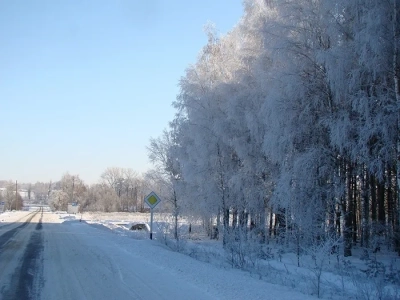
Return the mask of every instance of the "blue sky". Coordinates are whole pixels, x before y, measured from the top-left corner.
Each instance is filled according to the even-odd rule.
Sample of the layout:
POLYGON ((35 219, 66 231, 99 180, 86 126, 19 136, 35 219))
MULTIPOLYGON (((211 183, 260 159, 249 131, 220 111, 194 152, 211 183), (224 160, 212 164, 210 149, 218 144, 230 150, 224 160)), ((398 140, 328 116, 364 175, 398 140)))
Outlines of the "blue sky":
POLYGON ((59 180, 63 173, 79 174, 86 183, 95 183, 107 167, 131 168, 140 173, 151 168, 146 151, 150 137, 158 137, 174 116, 175 112, 171 105, 179 91, 178 82, 186 67, 195 62, 198 54, 207 41, 202 27, 211 20, 222 34, 229 32, 242 16, 242 0, 206 0, 198 1, 176 0, 34 0, 0 1, 0 180, 16 180, 20 182, 53 181, 59 180))

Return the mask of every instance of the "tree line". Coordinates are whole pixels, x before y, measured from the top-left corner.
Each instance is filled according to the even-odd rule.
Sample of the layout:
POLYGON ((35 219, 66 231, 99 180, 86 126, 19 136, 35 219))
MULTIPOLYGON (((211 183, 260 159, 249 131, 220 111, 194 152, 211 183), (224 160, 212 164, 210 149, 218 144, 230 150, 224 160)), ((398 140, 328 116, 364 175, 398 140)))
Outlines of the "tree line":
POLYGON ((79 175, 73 175, 66 173, 62 176, 61 180, 51 185, 48 202, 52 209, 66 211, 68 203, 79 203, 81 211, 123 212, 142 212, 146 211, 146 207, 144 203, 144 198, 150 191, 158 189, 158 183, 154 181, 148 173, 140 175, 133 170, 128 168, 108 167, 101 175, 99 183, 90 185, 86 185, 79 175))
POLYGON ((5 203, 2 205, 2 209, 7 210, 18 210, 22 209, 23 205, 23 199, 21 195, 18 191, 18 188, 17 183, 13 182, 2 181, 0 184, 4 187, 3 190, 0 190, 0 203, 5 203))
POLYGON ((213 25, 206 28, 208 39, 195 64, 189 66, 179 82, 180 92, 174 104, 177 114, 161 137, 150 139, 149 154, 167 185, 165 195, 173 203, 175 218, 185 214, 198 215, 211 229, 214 224, 220 229, 225 247, 232 240, 256 236, 263 244, 273 239, 285 246, 295 244, 304 247, 330 240, 342 241, 344 257, 352 255, 352 247, 357 244, 375 250, 383 246, 400 253, 400 162, 400 83, 400 33, 399 0, 318 1, 294 0, 277 1, 245 0, 243 17, 227 35, 219 36, 213 25))
MULTIPOLYGON (((68 203, 79 203, 81 211, 122 212, 142 212, 147 211, 144 202, 144 197, 152 191, 158 191, 162 188, 157 178, 151 170, 142 175, 129 168, 108 167, 101 175, 98 183, 89 185, 84 182, 78 174, 65 173, 60 180, 52 182, 22 183, 17 187, 26 189, 27 193, 27 201, 38 204, 47 204, 54 210, 63 211, 67 210, 68 203)), ((6 203, 5 209, 22 209, 23 205, 23 199, 18 192, 18 198, 20 201, 15 201, 16 197, 15 194, 16 186, 14 182, 0 182, 1 186, 5 186, 5 193, 0 193, 0 202, 5 201, 6 203)), ((168 204, 160 208, 168 211, 168 204)))

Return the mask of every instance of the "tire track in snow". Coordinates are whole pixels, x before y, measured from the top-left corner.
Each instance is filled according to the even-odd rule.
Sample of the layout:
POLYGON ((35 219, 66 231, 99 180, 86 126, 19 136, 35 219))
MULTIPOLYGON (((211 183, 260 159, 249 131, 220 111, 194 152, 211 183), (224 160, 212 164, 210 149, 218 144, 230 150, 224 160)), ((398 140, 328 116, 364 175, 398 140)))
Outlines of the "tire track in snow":
MULTIPOLYGON (((6 246, 12 237, 18 233, 18 232, 29 224, 33 218, 39 211, 34 211, 36 212, 33 212, 28 215, 28 219, 22 224, 8 231, 7 231, 0 236, 0 251, 6 246)), ((2 226, 2 228, 11 226, 13 224, 10 224, 2 226)))
POLYGON ((39 210, 35 211, 30 212, 28 215, 23 216, 15 221, 10 223, 11 222, 0 223, 0 231, 4 230, 4 229, 9 227, 16 223, 19 223, 20 221, 33 214, 36 214, 39 210))
MULTIPOLYGON (((43 211, 41 208, 41 216, 39 221, 31 235, 28 243, 23 254, 21 266, 15 271, 11 278, 11 282, 7 290, 2 293, 2 299, 40 299, 40 288, 43 284, 43 280, 42 276, 43 272, 42 268, 42 264, 39 264, 43 248, 42 223, 43 211), (38 280, 34 280, 36 276, 38 280)), ((33 215, 23 224, 12 230, 18 229, 13 234, 10 233, 6 236, 14 236, 18 230, 20 230, 26 226, 39 211, 33 215)), ((7 243, 6 239, 4 243, 7 243)))

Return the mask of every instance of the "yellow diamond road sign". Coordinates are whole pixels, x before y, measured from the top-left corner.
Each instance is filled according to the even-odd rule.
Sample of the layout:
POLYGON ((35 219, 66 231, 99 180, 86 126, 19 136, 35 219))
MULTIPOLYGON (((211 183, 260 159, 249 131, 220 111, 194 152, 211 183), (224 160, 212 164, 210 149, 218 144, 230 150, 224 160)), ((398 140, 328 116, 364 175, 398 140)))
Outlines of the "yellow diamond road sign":
POLYGON ((147 196, 146 196, 144 200, 149 206, 149 207, 153 209, 161 200, 154 192, 152 192, 147 196))

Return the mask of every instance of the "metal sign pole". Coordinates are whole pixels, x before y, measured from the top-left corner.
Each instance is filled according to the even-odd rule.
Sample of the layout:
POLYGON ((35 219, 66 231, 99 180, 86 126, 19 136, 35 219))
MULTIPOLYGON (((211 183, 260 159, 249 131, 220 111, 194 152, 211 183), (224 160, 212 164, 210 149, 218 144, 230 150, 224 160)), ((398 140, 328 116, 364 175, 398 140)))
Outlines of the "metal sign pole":
POLYGON ((153 192, 152 191, 149 195, 144 198, 144 202, 147 203, 150 208, 151 215, 150 228, 150 238, 152 241, 153 231, 153 210, 156 205, 161 202, 161 199, 153 192))
POLYGON ((153 227, 153 210, 151 207, 151 220, 150 224, 151 222, 150 227, 150 238, 152 241, 153 227))

